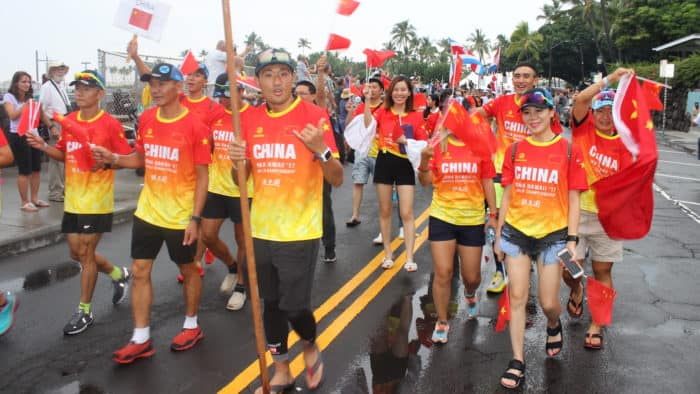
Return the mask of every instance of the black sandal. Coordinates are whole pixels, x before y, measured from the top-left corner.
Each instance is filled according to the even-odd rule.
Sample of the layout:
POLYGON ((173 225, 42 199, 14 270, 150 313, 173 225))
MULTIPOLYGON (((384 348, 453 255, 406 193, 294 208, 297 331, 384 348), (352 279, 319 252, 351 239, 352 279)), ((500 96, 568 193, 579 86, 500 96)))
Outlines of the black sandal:
POLYGON ((561 351, 563 347, 563 340, 562 325, 560 319, 558 322, 558 326, 554 328, 546 327, 546 331, 548 338, 554 336, 561 335, 561 340, 554 342, 546 342, 545 349, 548 356, 554 356, 558 355, 561 351), (550 355, 549 350, 559 350, 550 355))
POLYGON ((584 297, 583 288, 581 284, 578 285, 581 286, 581 300, 578 304, 574 300, 574 289, 571 290, 567 305, 567 311, 569 315, 573 318, 580 318, 583 314, 583 309, 584 297))
POLYGON ((521 384, 525 377, 525 364, 519 360, 513 358, 509 363, 507 368, 505 372, 501 376, 501 380, 500 382, 501 386, 507 389, 514 389, 518 388, 521 384), (510 386, 506 385, 503 383, 503 379, 509 379, 514 381, 516 385, 510 386), (509 372, 510 369, 515 370, 520 372, 519 375, 509 372))
POLYGON ((603 337, 602 332, 600 333, 586 333, 586 339, 584 342, 584 348, 591 350, 601 350, 603 345, 603 337), (599 343, 597 345, 592 342, 593 339, 598 339, 599 343))

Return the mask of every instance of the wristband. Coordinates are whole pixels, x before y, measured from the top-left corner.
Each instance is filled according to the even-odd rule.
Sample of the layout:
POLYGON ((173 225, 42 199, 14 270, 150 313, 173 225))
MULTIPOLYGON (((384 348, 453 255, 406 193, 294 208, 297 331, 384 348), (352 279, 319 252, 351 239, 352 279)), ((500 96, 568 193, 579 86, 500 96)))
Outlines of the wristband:
POLYGON ((113 153, 114 158, 111 164, 114 165, 116 165, 118 163, 120 156, 119 154, 115 153, 113 153))
POLYGON ((191 217, 191 221, 193 221, 198 224, 201 223, 202 218, 199 216, 194 215, 191 217))
POLYGON ((579 242, 579 237, 576 235, 567 235, 565 239, 566 242, 575 242, 577 245, 579 242))
POLYGON ((487 215, 491 218, 497 219, 498 217, 498 213, 496 212, 491 212, 487 215))

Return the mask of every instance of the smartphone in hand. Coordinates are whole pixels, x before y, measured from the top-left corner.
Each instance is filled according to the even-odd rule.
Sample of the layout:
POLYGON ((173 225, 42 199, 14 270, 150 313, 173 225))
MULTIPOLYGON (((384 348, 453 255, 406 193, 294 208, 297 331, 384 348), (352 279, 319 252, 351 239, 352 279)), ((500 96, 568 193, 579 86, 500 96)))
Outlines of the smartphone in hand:
POLYGON ((557 253, 557 255, 562 262, 565 267, 573 278, 576 279, 583 276, 584 272, 582 268, 576 261, 571 259, 571 254, 566 248, 557 253))

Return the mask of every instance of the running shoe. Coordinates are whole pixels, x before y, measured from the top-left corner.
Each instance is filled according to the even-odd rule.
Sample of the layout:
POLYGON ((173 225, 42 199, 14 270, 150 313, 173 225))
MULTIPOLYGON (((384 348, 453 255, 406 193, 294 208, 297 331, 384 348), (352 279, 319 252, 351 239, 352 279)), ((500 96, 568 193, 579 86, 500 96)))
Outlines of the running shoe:
POLYGON ((448 340, 449 324, 446 322, 437 322, 434 330, 432 336, 432 342, 437 344, 440 343, 445 344, 448 340))
POLYGON ((497 270, 494 274, 492 279, 487 289, 488 293, 498 294, 503 292, 507 283, 503 273, 497 270))
POLYGON ((64 326, 63 331, 65 335, 75 335, 80 333, 84 331, 93 323, 94 319, 92 313, 87 313, 80 309, 78 309, 73 315, 67 324, 64 326))
POLYGON ((237 289, 233 291, 233 292, 226 305, 226 309, 232 311, 239 310, 245 305, 246 297, 246 293, 244 289, 237 289))
POLYGON ((14 322, 15 316, 15 312, 19 304, 19 301, 13 293, 7 292, 5 295, 6 304, 0 307, 0 336, 1 336, 8 332, 12 326, 14 322))
POLYGON ((187 350, 191 348, 197 344, 204 336, 203 332, 200 327, 192 329, 183 329, 179 334, 175 336, 171 344, 171 350, 176 351, 182 351, 187 350))
POLYGON ((132 341, 117 351, 113 352, 112 359, 115 362, 121 364, 129 364, 140 358, 147 358, 153 355, 155 351, 152 346, 152 340, 150 339, 142 344, 138 344, 132 341))
POLYGON ((326 263, 333 263, 337 262, 337 257, 335 251, 330 249, 328 250, 326 250, 324 254, 323 261, 326 263))
POLYGON ((235 273, 227 273, 224 278, 220 286, 220 293, 225 294, 231 294, 237 282, 237 274, 235 273))
POLYGON ((126 267, 122 267, 122 278, 116 281, 112 281, 113 287, 113 294, 112 303, 115 305, 119 304, 124 301, 128 292, 128 283, 131 277, 131 275, 126 267))
POLYGON ((468 319, 474 319, 477 317, 479 310, 479 306, 477 296, 475 295, 471 297, 467 297, 465 294, 467 305, 467 315, 468 319))

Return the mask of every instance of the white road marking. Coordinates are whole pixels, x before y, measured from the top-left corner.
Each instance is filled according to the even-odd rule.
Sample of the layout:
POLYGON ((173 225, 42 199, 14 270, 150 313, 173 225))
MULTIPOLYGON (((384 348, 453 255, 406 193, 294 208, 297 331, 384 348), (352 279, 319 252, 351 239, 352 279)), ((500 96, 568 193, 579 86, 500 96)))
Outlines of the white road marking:
POLYGON ((700 203, 696 202, 687 201, 679 200, 678 201, 678 202, 686 204, 696 205, 700 206, 700 203))
POLYGON ((670 161, 662 160, 658 160, 658 162, 668 163, 673 164, 687 166, 700 167, 700 164, 686 163, 682 162, 670 161))
POLYGON ((696 178, 687 177, 683 177, 666 174, 660 173, 656 173, 655 176, 677 179, 689 180, 697 182, 700 182, 700 179, 696 178))
POLYGON ((700 224, 700 216, 691 209, 684 204, 684 202, 677 200, 673 198, 663 189, 654 182, 653 186, 656 191, 669 201, 675 205, 679 206, 682 212, 683 212, 697 223, 700 224))
POLYGON ((685 152, 670 150, 657 150, 657 152, 669 153, 682 154, 686 155, 689 153, 685 152))

